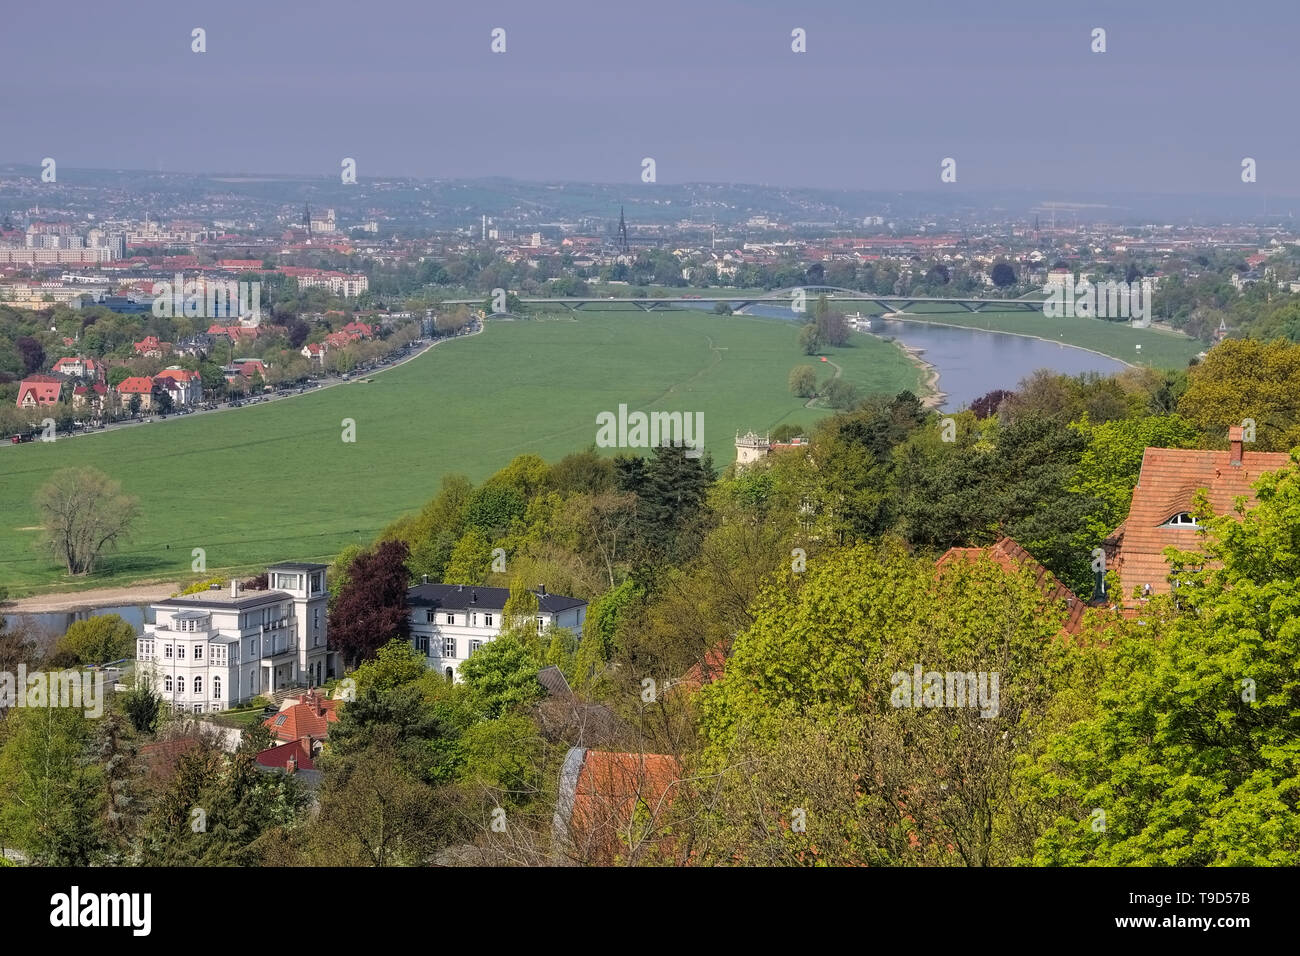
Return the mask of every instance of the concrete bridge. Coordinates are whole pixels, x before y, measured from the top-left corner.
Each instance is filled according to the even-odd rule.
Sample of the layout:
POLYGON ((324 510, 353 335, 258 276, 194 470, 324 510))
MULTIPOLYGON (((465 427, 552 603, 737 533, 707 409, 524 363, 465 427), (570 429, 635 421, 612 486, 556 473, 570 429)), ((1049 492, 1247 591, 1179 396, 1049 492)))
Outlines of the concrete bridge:
MULTIPOLYGON (((835 302, 874 304, 884 311, 902 311, 920 304, 939 304, 956 306, 972 313, 984 311, 1012 311, 1041 312, 1043 305, 1042 299, 885 296, 836 287, 808 285, 753 295, 677 295, 622 297, 610 296, 518 297, 516 301, 526 305, 561 305, 576 313, 591 305, 606 308, 611 304, 629 304, 645 312, 671 308, 711 306, 720 303, 730 304, 736 312, 741 312, 754 305, 790 306, 801 291, 805 298, 805 307, 810 309, 813 302, 822 295, 835 302)), ((445 299, 443 305, 482 305, 486 297, 473 299, 445 299)))

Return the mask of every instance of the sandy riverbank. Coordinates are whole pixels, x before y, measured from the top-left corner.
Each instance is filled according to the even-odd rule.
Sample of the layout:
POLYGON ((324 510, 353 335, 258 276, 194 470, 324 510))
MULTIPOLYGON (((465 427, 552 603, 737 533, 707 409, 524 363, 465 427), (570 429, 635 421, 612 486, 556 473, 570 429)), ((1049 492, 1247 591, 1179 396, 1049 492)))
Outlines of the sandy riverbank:
POLYGON ((924 350, 895 341, 896 345, 906 354, 909 359, 922 373, 922 406, 931 409, 937 409, 946 402, 948 395, 939 389, 940 369, 922 357, 924 350))
MULTIPOLYGON (((917 347, 907 345, 895 338, 891 340, 921 372, 922 405, 929 409, 937 409, 946 402, 948 395, 939 389, 940 369, 923 358, 924 350, 917 347)), ((881 319, 911 318, 907 313, 894 312, 883 314, 881 319)), ((881 333, 868 333, 878 335, 881 333)))
POLYGON ((169 598, 182 588, 178 582, 158 582, 138 585, 92 589, 83 591, 25 597, 0 605, 0 612, 7 614, 31 614, 68 612, 97 607, 120 605, 142 605, 169 598))

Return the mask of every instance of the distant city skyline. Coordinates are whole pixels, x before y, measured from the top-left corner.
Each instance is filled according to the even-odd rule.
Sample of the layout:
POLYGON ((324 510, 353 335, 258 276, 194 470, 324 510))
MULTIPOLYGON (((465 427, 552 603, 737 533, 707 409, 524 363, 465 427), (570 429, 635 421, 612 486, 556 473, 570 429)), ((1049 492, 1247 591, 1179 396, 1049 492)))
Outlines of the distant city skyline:
POLYGON ((14 85, 0 162, 35 164, 50 155, 64 168, 335 177, 344 156, 356 159, 358 177, 482 178, 640 185, 642 158, 653 157, 659 183, 748 183, 773 187, 966 192, 1023 189, 1063 196, 1093 193, 1176 193, 1268 199, 1300 196, 1300 138, 1288 113, 1299 8, 1278 0, 1238 8, 1204 2, 1093 2, 1086 11, 1045 8, 1028 0, 1005 0, 992 11, 955 0, 929 0, 883 10, 848 2, 664 2, 653 5, 531 4, 510 0, 474 9, 444 9, 408 0, 381 0, 363 5, 330 0, 284 8, 239 0, 185 10, 162 0, 140 0, 126 8, 71 1, 57 19, 35 5, 9 8, 0 45, 14 85), (940 160, 956 159, 957 182, 940 184, 940 160), (1241 183, 1241 160, 1258 162, 1258 182, 1241 183), (207 53, 191 53, 191 29, 205 29, 207 53), (807 30, 807 53, 791 52, 791 30, 807 30), (1105 54, 1089 49, 1095 27, 1107 30, 1105 54), (506 30, 506 53, 491 53, 491 33, 506 30))

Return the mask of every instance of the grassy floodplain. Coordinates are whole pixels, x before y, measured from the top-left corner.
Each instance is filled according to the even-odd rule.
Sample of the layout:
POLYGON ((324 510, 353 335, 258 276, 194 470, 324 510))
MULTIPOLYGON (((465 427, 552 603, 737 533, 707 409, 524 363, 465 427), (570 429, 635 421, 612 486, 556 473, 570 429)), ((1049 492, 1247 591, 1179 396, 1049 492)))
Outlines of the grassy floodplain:
MULTIPOLYGON (((784 422, 810 424, 828 412, 807 408, 787 390, 788 373, 796 364, 815 363, 823 380, 831 369, 799 353, 796 325, 787 321, 687 312, 609 311, 551 315, 527 321, 490 321, 482 334, 446 342, 393 370, 290 399, 83 436, 0 448, 0 584, 15 596, 144 580, 189 578, 192 548, 204 548, 209 571, 252 569, 272 560, 328 560, 350 542, 367 543, 389 521, 424 504, 449 472, 481 480, 525 452, 553 461, 596 440, 596 414, 619 408, 704 413, 704 442, 719 467, 733 461, 735 431, 768 429, 784 422), (71 581, 33 547, 39 529, 32 496, 55 470, 88 465, 108 473, 141 502, 131 540, 88 581, 71 581), (342 442, 344 418, 356 421, 356 443, 342 442)), ((830 356, 864 393, 918 389, 918 371, 895 346, 869 336, 854 335, 854 348, 831 350, 830 356)))

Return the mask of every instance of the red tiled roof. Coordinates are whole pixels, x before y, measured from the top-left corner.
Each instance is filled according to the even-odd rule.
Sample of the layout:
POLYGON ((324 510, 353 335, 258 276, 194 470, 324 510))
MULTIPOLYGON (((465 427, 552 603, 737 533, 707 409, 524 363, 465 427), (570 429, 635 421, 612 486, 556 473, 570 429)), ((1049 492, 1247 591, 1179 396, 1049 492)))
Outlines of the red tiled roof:
POLYGON ((723 676, 727 657, 732 643, 728 640, 720 642, 707 650, 703 658, 689 669, 682 678, 673 684, 672 688, 682 688, 693 691, 723 676))
POLYGON ((1039 587, 1051 600, 1063 600, 1068 610, 1061 630, 1070 634, 1077 634, 1080 629, 1083 614, 1087 604, 1076 595, 1012 538, 1004 536, 991 547, 951 548, 938 560, 936 567, 938 571, 957 561, 976 561, 982 556, 987 556, 1010 574, 1018 574, 1021 568, 1027 568, 1034 574, 1039 587))
MULTIPOLYGON (((675 758, 660 754, 617 753, 574 748, 569 752, 564 771, 568 780, 562 781, 558 819, 563 831, 562 839, 573 855, 587 862, 612 863, 617 856, 628 857, 632 852, 621 836, 627 833, 636 816, 642 816, 636 823, 637 836, 653 834, 656 824, 676 796, 676 784, 681 780, 681 766, 675 758)), ((660 842, 651 836, 651 843, 660 842)))
POLYGON ((33 401, 39 405, 44 405, 57 403, 63 382, 62 378, 41 374, 35 374, 23 379, 20 383, 16 403, 20 408, 23 404, 25 399, 30 395, 33 401))
POLYGON ((148 394, 152 392, 154 383, 153 378, 146 376, 137 376, 124 379, 117 387, 118 393, 135 394, 148 394))
POLYGON ((155 379, 171 379, 181 382, 187 382, 199 377, 199 373, 191 370, 183 369, 164 369, 154 376, 155 379))
POLYGON ((306 739, 297 739, 260 751, 255 758, 257 763, 264 767, 287 770, 292 766, 293 770, 311 770, 315 769, 311 754, 311 742, 306 739))
POLYGON ((338 701, 321 697, 314 692, 309 692, 263 722, 275 737, 284 741, 298 740, 307 737, 320 740, 326 739, 328 735, 328 725, 338 721, 338 701))
MULTIPOLYGON (((1150 585, 1152 595, 1171 592, 1167 578, 1170 570, 1162 551, 1168 546, 1191 550, 1199 547, 1196 527, 1163 527, 1175 515, 1193 510, 1193 496, 1204 487, 1210 506, 1217 516, 1232 513, 1235 497, 1244 496, 1250 506, 1256 502, 1251 486, 1264 473, 1286 467, 1291 459, 1286 453, 1242 452, 1239 464, 1232 464, 1233 452, 1148 447, 1145 451, 1138 482, 1133 492, 1128 516, 1107 542, 1108 558, 1121 579, 1121 602, 1128 607, 1141 605, 1141 600, 1132 597, 1134 590, 1150 585)), ((1240 450, 1241 428, 1229 430, 1240 450)))

